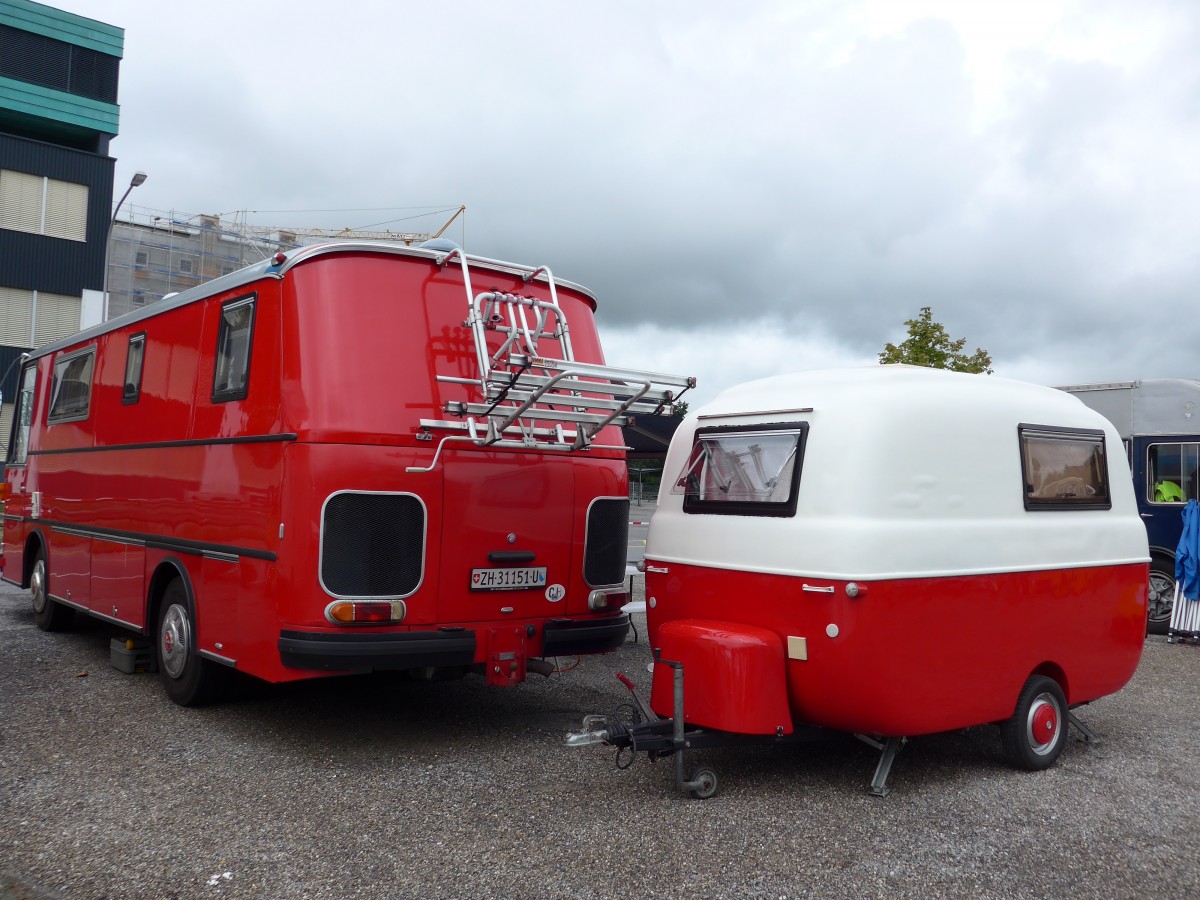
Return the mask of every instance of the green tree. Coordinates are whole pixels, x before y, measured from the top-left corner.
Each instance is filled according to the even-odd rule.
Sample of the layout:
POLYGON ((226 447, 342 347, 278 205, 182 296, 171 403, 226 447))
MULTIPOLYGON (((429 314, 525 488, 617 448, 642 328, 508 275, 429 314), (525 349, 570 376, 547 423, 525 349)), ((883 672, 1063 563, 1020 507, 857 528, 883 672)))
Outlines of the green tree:
POLYGON ((680 418, 685 417, 688 411, 689 405, 687 401, 678 401, 673 403, 671 409, 673 415, 680 418))
POLYGON ((977 348, 974 353, 969 355, 963 352, 967 339, 952 340, 941 323, 933 321, 931 307, 922 307, 918 318, 906 321, 909 337, 898 346, 888 342, 879 356, 880 364, 899 363, 971 373, 993 374, 991 357, 985 350, 977 348))

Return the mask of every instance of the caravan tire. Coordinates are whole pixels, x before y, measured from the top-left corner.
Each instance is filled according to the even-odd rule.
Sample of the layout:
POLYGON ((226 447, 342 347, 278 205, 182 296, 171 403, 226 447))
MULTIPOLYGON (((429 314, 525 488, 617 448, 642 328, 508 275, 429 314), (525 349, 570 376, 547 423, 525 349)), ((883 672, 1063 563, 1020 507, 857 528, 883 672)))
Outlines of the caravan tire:
POLYGON ((1173 608, 1175 585, 1175 568, 1174 561, 1160 557, 1153 557, 1149 569, 1149 582, 1147 628, 1149 634, 1163 635, 1167 633, 1173 608))
POLYGON ((1013 717, 1000 725, 1005 755, 1014 767, 1035 771, 1048 768, 1056 762, 1065 744, 1068 730, 1068 707, 1062 689, 1055 680, 1035 674, 1027 681, 1020 694, 1013 717))

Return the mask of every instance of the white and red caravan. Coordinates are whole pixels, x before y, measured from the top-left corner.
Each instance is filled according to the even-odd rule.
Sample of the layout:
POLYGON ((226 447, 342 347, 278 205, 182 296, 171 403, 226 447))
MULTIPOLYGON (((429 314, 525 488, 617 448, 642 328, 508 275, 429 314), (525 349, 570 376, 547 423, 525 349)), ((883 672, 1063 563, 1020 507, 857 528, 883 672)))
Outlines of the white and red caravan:
POLYGON ((35 620, 44 629, 64 628, 77 610, 154 637, 163 682, 171 698, 186 705, 213 697, 230 667, 275 683, 348 671, 407 669, 429 674, 476 671, 493 684, 514 684, 552 666, 543 658, 606 651, 625 640, 628 499, 621 426, 630 412, 651 413, 668 405, 691 380, 605 367, 594 320, 595 300, 583 287, 554 279, 548 270, 468 256, 447 241, 421 247, 348 241, 306 248, 272 258, 34 352, 24 363, 7 463, 2 567, 5 580, 32 589, 35 620))
MULTIPOLYGON (((872 788, 882 794, 891 759, 902 738, 987 723, 1000 722, 1008 756, 1021 767, 1040 768, 1053 764, 1065 741, 1069 709, 1121 689, 1138 665, 1145 635, 1148 549, 1119 436, 1108 421, 1062 391, 1002 379, 900 365, 782 375, 732 388, 682 422, 671 444, 646 553, 648 639, 656 657, 649 708, 665 719, 634 729, 635 749, 676 754, 678 783, 702 797, 716 789, 712 771, 683 780, 679 747, 717 746, 730 735, 781 741, 812 727, 856 733, 880 741, 884 754, 872 788)), ((626 728, 572 735, 572 745, 605 742, 630 747, 626 728)))

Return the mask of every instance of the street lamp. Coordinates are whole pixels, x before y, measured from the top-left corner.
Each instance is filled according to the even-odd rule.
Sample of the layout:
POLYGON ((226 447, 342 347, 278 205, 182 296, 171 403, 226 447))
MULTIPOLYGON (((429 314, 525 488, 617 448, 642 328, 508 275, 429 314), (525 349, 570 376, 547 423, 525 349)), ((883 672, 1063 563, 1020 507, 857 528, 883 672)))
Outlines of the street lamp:
POLYGON ((109 305, 108 284, 112 234, 117 216, 122 205, 132 189, 144 183, 147 178, 146 173, 139 171, 134 174, 128 187, 120 199, 114 211, 108 227, 105 243, 104 270, 103 275, 103 310, 102 321, 107 321, 109 314, 109 305))

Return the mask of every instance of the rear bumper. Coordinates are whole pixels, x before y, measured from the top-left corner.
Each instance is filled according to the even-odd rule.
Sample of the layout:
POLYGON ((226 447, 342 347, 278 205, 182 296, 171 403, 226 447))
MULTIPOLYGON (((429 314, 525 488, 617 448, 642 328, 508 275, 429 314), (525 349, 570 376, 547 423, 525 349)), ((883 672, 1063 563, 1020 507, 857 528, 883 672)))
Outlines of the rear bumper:
POLYGON ((617 616, 590 620, 552 620, 544 623, 542 656, 565 656, 604 652, 618 648, 626 641, 630 627, 630 617, 626 613, 617 616))
POLYGON ((470 630, 411 632, 388 634, 321 634, 281 631, 278 646, 283 665, 292 668, 315 670, 397 670, 432 667, 470 666, 474 662, 476 647, 475 633, 470 630))

